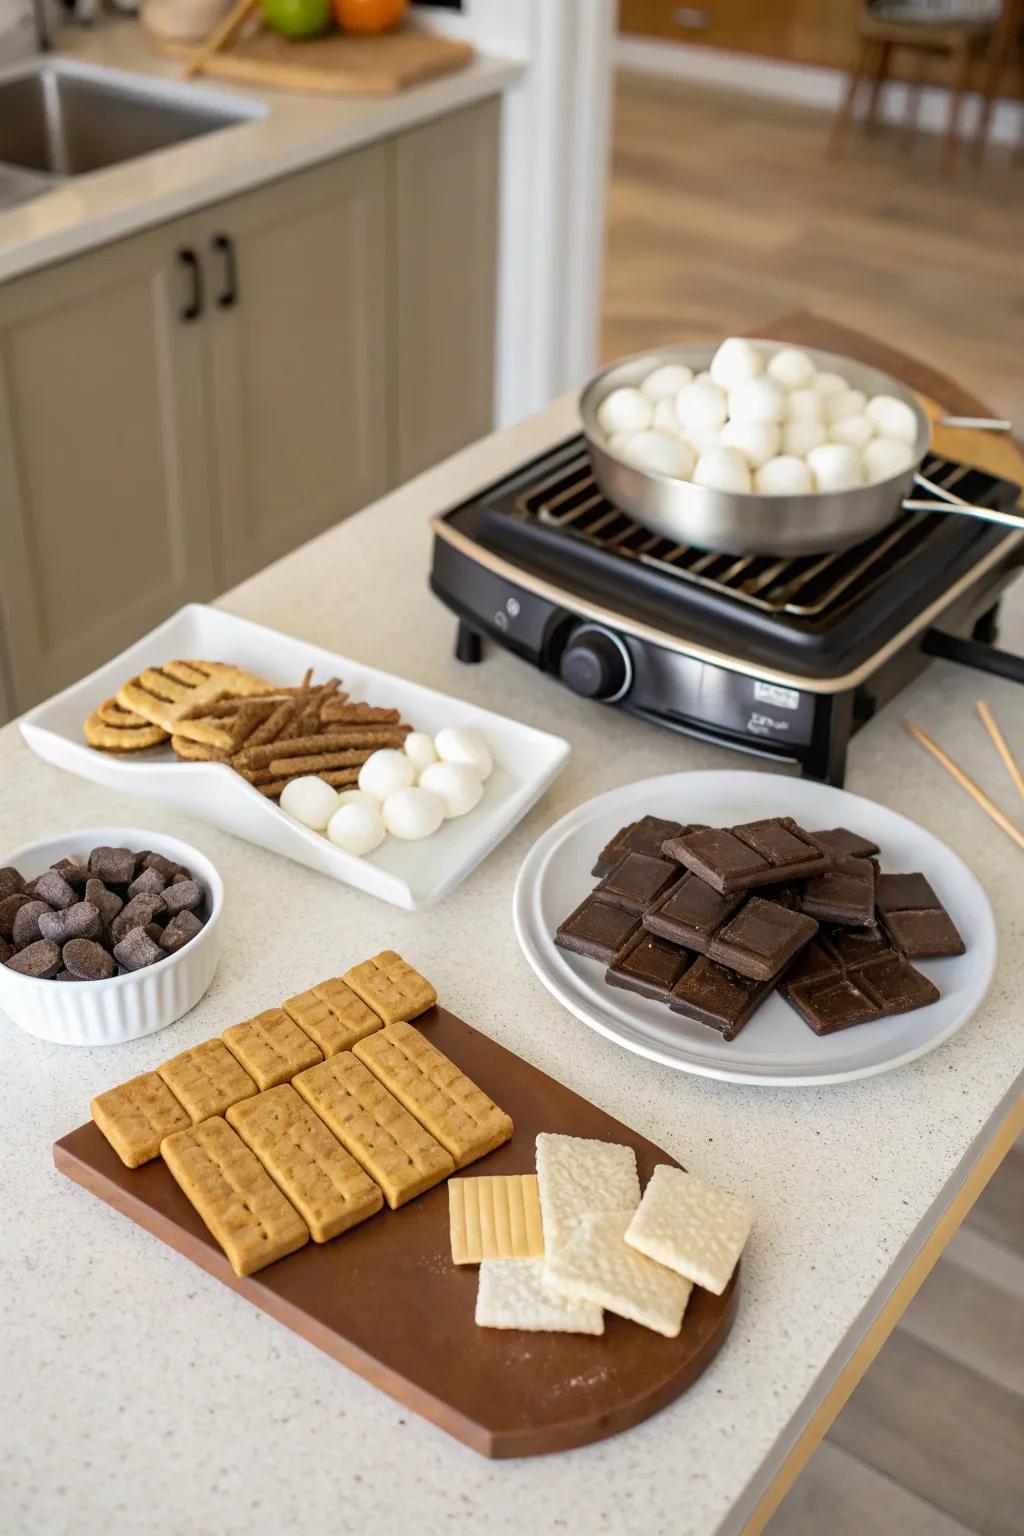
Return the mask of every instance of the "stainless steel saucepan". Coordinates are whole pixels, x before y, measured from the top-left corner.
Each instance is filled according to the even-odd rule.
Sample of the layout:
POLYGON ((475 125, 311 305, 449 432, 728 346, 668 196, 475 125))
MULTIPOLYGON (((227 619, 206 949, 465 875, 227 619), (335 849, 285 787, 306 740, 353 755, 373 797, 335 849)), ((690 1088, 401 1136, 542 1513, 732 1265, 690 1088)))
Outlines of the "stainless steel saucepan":
MULTIPOLYGON (((682 362, 696 374, 707 369, 716 348, 710 345, 681 345, 650 350, 622 360, 598 373, 581 392, 579 409, 597 484, 609 499, 646 527, 680 544, 738 555, 804 555, 844 549, 881 530, 903 510, 918 510, 919 503, 909 499, 915 485, 943 499, 927 502, 927 510, 975 517, 1024 529, 1024 516, 972 506, 924 479, 919 470, 931 444, 931 422, 912 391, 888 374, 853 359, 814 348, 804 348, 819 371, 835 372, 869 397, 887 393, 907 403, 918 421, 912 465, 902 474, 872 485, 839 492, 775 495, 718 491, 640 469, 612 453, 597 422, 596 409, 615 388, 638 385, 659 365, 682 362)), ((752 338, 752 346, 769 354, 788 343, 752 338)))

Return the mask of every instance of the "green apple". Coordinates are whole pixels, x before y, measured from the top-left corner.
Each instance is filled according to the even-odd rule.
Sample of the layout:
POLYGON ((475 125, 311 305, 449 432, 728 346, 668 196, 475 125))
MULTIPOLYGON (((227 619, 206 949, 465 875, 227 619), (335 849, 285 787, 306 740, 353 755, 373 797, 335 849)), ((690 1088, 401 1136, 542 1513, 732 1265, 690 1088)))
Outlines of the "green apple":
POLYGON ((315 37, 325 32, 332 23, 331 0, 262 0, 262 11, 268 25, 285 37, 292 39, 315 37))

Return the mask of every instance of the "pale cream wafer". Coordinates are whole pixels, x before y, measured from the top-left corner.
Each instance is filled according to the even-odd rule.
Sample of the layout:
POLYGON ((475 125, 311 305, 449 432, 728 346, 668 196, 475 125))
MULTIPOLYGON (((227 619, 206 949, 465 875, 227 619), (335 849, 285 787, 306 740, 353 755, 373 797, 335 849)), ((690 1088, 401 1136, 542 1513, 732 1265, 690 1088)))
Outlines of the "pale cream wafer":
POLYGON ((157 1072, 189 1114, 194 1125, 210 1117, 223 1114, 230 1105, 257 1092, 257 1085, 220 1039, 210 1039, 178 1055, 157 1068, 157 1072))
POLYGON ((626 1233, 626 1240, 634 1249, 715 1294, 721 1294, 727 1286, 751 1229, 752 1215, 748 1206, 736 1196, 707 1184, 683 1170, 666 1165, 657 1166, 626 1233))
POLYGON ((626 1146, 556 1133, 540 1133, 536 1142, 536 1162, 546 1253, 548 1257, 571 1238, 585 1213, 636 1209, 640 1201, 640 1190, 634 1149, 626 1146))
POLYGON ((405 1022, 396 1022, 365 1038, 352 1051, 451 1154, 457 1167, 464 1167, 510 1139, 513 1129, 512 1119, 420 1032, 405 1022))
POLYGON ((83 732, 88 745, 100 750, 123 753, 144 750, 159 745, 167 740, 167 733, 133 711, 122 708, 114 698, 106 701, 88 716, 83 725, 83 732))
POLYGON ((545 1289, 542 1280, 542 1262, 535 1258, 483 1260, 480 1266, 475 1316, 475 1323, 481 1327, 527 1331, 559 1332, 601 1335, 605 1332, 602 1307, 585 1300, 573 1300, 557 1297, 545 1289))
POLYGON ((372 1215, 384 1205, 383 1194, 312 1109, 287 1082, 230 1107, 226 1119, 261 1161, 268 1173, 304 1219, 315 1242, 325 1243, 372 1215))
POLYGON ((678 1335, 692 1286, 689 1281, 636 1251, 625 1242, 625 1233, 633 1216, 630 1211, 605 1212, 584 1215, 574 1235, 554 1253, 549 1252, 544 1260, 543 1285, 554 1294, 571 1300, 586 1300, 672 1339, 678 1335))
POLYGON ((445 1179, 455 1168, 450 1155, 351 1052, 342 1052, 296 1076, 292 1085, 380 1187, 393 1210, 445 1179))
POLYGON ((437 993, 433 985, 393 950, 386 950, 349 970, 342 979, 388 1024, 411 1020, 436 1003, 437 993))
POLYGON ((543 1255, 544 1244, 536 1175, 482 1176, 448 1180, 451 1251, 453 1264, 473 1264, 492 1259, 533 1258, 543 1255))
POLYGON ((215 1117, 165 1138, 160 1151, 171 1174, 221 1247, 238 1277, 249 1275, 304 1246, 309 1238, 308 1227, 249 1148, 223 1118, 215 1117))
POLYGON ((382 1019, 339 978, 331 978, 298 995, 284 1001, 282 1008, 310 1038, 326 1058, 350 1049, 359 1041, 382 1027, 382 1019))
POLYGON ((161 1141, 168 1135, 191 1126, 191 1118, 156 1072, 146 1072, 93 1098, 90 1107, 92 1119, 125 1165, 133 1169, 159 1155, 161 1141))
POLYGON ((322 1053, 311 1039, 282 1008, 272 1007, 247 1020, 226 1029, 221 1037, 225 1045, 262 1091, 290 1081, 299 1072, 323 1060, 322 1053))

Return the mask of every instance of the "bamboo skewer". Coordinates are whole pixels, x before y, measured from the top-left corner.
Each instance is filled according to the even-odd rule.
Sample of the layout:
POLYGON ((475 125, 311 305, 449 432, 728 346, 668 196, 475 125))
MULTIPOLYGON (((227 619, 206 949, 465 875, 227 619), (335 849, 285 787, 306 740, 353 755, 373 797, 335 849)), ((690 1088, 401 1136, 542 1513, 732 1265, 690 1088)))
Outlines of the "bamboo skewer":
POLYGON ((224 46, 252 12, 257 8, 260 0, 236 0, 236 2, 199 45, 186 61, 181 72, 182 78, 190 78, 200 72, 207 60, 224 46))
POLYGON ((997 750, 1012 780, 1020 795, 1024 800, 1024 774, 1002 732, 995 720, 987 703, 978 700, 977 711, 997 750))
POLYGON ((924 730, 908 719, 903 720, 904 727, 943 767, 952 776, 980 807, 1020 848, 1024 851, 1024 835, 986 794, 924 730))

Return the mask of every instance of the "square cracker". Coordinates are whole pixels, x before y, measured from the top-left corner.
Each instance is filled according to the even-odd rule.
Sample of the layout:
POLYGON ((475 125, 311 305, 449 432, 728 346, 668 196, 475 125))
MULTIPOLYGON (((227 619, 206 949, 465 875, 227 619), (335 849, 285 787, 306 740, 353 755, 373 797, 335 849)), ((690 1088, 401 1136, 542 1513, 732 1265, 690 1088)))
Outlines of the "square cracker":
POLYGON ((226 1254, 237 1276, 247 1276, 302 1247, 310 1239, 306 1225, 252 1152, 222 1117, 212 1117, 189 1129, 175 1133, 163 1141, 160 1151, 170 1172, 226 1254))
POLYGON ((455 1169, 451 1156, 351 1052, 342 1052, 296 1076, 292 1085, 383 1191, 392 1210, 443 1180, 455 1169))
POLYGON ((388 1024, 411 1020, 436 1003, 437 995, 434 986, 394 951, 386 950, 348 971, 342 980, 388 1024))
POLYGON ((480 1265, 475 1321, 479 1327, 533 1331, 567 1332, 600 1335, 604 1333, 604 1320, 602 1308, 588 1301, 559 1298, 546 1291, 542 1284, 542 1261, 535 1258, 484 1260, 480 1265))
POLYGON ((272 1007, 224 1031, 221 1038, 232 1054, 253 1079, 260 1090, 266 1090, 290 1081, 295 1074, 323 1060, 322 1053, 312 1040, 282 1008, 272 1007))
POLYGON ((234 1103, 257 1092, 257 1085, 220 1039, 211 1039, 178 1055, 156 1069, 158 1074, 192 1118, 193 1126, 212 1116, 222 1115, 234 1103))
POLYGON ((473 1264, 492 1259, 533 1258, 543 1255, 544 1244, 536 1174, 505 1176, 491 1176, 451 1179, 448 1185, 451 1250, 453 1264, 473 1264))
POLYGON ((554 1133, 540 1133, 536 1142, 536 1160, 546 1253, 551 1254, 571 1239, 584 1215, 591 1212, 634 1211, 641 1200, 635 1153, 631 1147, 554 1133))
POLYGON ((586 1300, 670 1338, 678 1335, 692 1286, 689 1281, 636 1251, 625 1242, 625 1233, 633 1216, 628 1212, 603 1212, 584 1216, 574 1236, 561 1248, 546 1258, 542 1281, 554 1294, 573 1300, 586 1300))
POLYGON ((382 1027, 382 1019, 340 978, 331 978, 285 1001, 281 1007, 306 1033, 326 1058, 350 1048, 367 1035, 382 1027))
POLYGON ((91 1101, 90 1112, 95 1123, 126 1166, 133 1169, 159 1155, 161 1141, 167 1136, 192 1125, 190 1117, 157 1072, 147 1072, 97 1096, 91 1101))
POLYGON ((384 1205, 382 1192, 290 1084, 282 1084, 231 1106, 226 1118, 304 1219, 315 1242, 325 1243, 378 1211, 384 1205))
POLYGON ((510 1117, 416 1029, 404 1022, 395 1022, 355 1045, 354 1053, 451 1154, 458 1168, 469 1164, 508 1140, 514 1128, 510 1117))
POLYGON ((707 1184, 683 1170, 661 1164, 655 1170, 626 1233, 626 1242, 643 1254, 715 1294, 721 1294, 727 1286, 750 1231, 752 1216, 749 1207, 735 1196, 707 1184))

